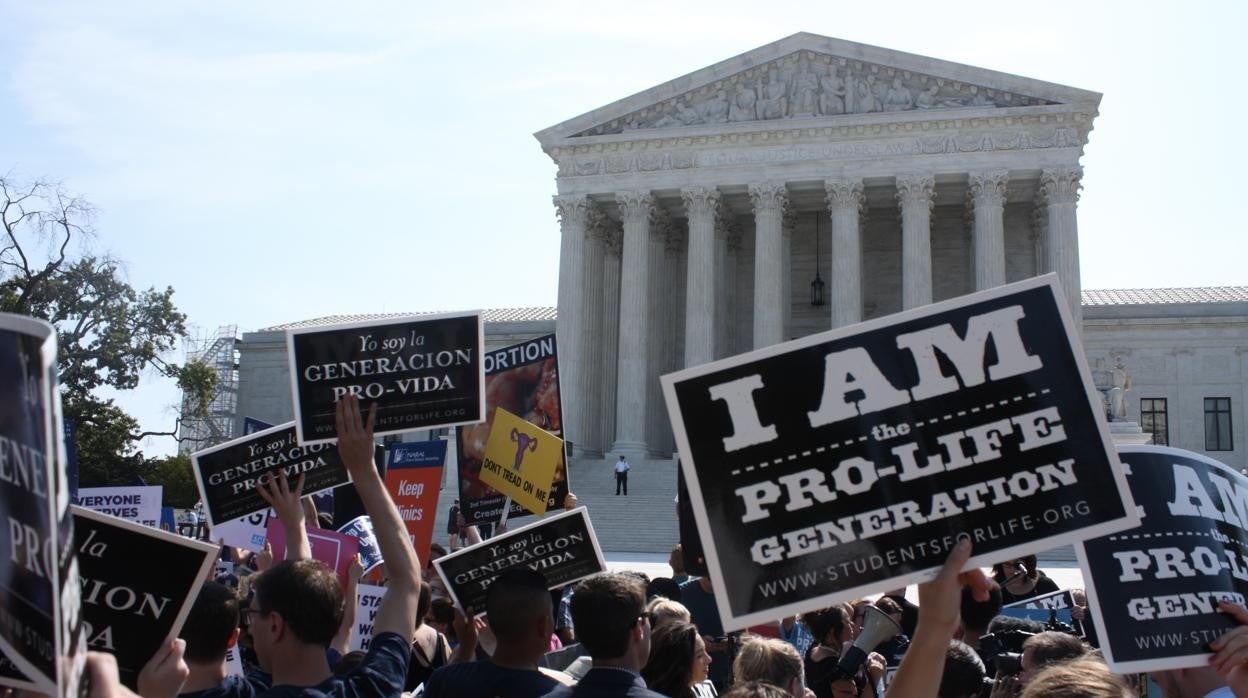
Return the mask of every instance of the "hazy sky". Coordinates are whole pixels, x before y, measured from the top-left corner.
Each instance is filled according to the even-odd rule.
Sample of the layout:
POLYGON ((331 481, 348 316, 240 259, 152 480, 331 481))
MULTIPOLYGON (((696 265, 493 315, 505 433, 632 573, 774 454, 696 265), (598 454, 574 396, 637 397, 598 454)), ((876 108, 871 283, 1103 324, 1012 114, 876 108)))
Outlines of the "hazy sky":
MULTIPOLYGON (((552 206, 555 168, 530 134, 584 112, 798 31, 813 32, 1102 92, 1105 96, 1084 158, 1085 188, 1079 211, 1084 288, 1246 285, 1242 176, 1248 146, 1232 127, 1248 113, 1242 48, 1248 16, 1245 3, 1060 2, 1010 3, 671 2, 359 3, 292 1, 191 3, 168 0, 89 2, 0 0, 0 173, 60 179, 99 207, 97 246, 126 261, 129 280, 138 287, 174 285, 177 305, 204 331, 231 324, 243 331, 329 314, 554 305, 557 285, 558 229, 552 206)), ((151 380, 122 401, 149 428, 168 428, 178 395, 166 382, 151 380)), ((142 445, 148 453, 172 451, 173 441, 155 438, 142 445)))

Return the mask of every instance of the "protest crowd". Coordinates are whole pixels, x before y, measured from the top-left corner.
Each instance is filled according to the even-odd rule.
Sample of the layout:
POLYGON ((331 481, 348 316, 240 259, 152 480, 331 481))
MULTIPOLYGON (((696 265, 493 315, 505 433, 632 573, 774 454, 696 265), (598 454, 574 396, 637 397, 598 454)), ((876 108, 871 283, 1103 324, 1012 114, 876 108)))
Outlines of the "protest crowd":
MULTIPOLYGON (((672 554, 673 578, 648 579, 642 573, 601 572, 566 588, 549 590, 543 573, 520 566, 501 573, 489 587, 484 609, 453 608, 431 562, 419 562, 374 468, 371 426, 362 421, 357 400, 347 399, 339 412, 339 449, 370 517, 385 561, 381 576, 385 589, 367 650, 348 651, 356 618, 352 599, 363 568, 356 563, 344 588, 327 565, 310 558, 307 531, 329 521, 301 495, 302 478, 292 483, 283 475, 268 478, 260 492, 280 518, 287 534, 285 560, 274 560, 270 546, 258 554, 238 554, 238 574, 229 580, 203 582, 179 638, 162 647, 139 675, 137 693, 147 698, 242 698, 289 695, 470 697, 611 696, 849 698, 863 696, 883 697, 1134 696, 1139 677, 1115 676, 1100 658, 1086 608, 1074 607, 1075 624, 1045 623, 1001 614, 1003 599, 1023 600, 1057 589, 1029 557, 994 566, 995 578, 978 569, 961 572, 972 551, 968 541, 956 547, 935 580, 919 585, 916 604, 900 590, 783 619, 770 626, 727 635, 715 631, 713 592, 705 578, 684 576, 679 546, 672 554), (898 631, 865 648, 859 641, 877 614, 898 631), (234 649, 241 659, 242 673, 230 674, 225 656, 234 649)), ((1243 625, 1211 644, 1215 652, 1211 666, 1153 673, 1166 698, 1248 695, 1248 611, 1227 602, 1221 608, 1243 625)), ((109 670, 109 656, 93 653, 88 661, 93 695, 131 695, 109 670)), ((468 527, 469 544, 481 541, 475 527, 468 527)))
MULTIPOLYGON (((1132 617, 1164 629, 1180 608, 1210 604, 1226 623, 1197 648, 1206 664, 1182 661, 1136 673, 1112 672, 1117 621, 1096 604, 1109 589, 1062 589, 1039 568, 1034 553, 970 561, 993 528, 949 536, 938 561, 898 584, 858 585, 859 599, 818 607, 818 594, 788 600, 801 611, 769 619, 767 606, 747 624, 715 580, 732 584, 734 571, 687 549, 715 543, 701 520, 700 537, 673 542, 670 577, 649 578, 641 572, 607 571, 590 523, 591 514, 570 491, 551 487, 563 442, 499 406, 480 462, 481 480, 495 475, 499 492, 511 488, 488 533, 467 520, 457 499, 447 548, 412 536, 406 498, 424 490, 413 470, 391 480, 380 466, 376 438, 384 433, 377 400, 367 406, 346 389, 296 409, 330 423, 299 420, 196 453, 193 461, 206 512, 179 533, 74 510, 74 560, 81 575, 82 599, 66 593, 63 609, 85 614, 85 693, 100 697, 408 696, 430 698, 606 696, 854 698, 1122 698, 1146 694, 1148 684, 1166 698, 1248 698, 1248 613, 1239 594, 1222 591, 1152 596, 1129 605, 1132 617), (264 544, 250 549, 224 544, 212 522, 227 523, 271 510, 264 544), (347 489, 364 514, 344 521, 316 508, 310 493, 347 489), (359 552, 328 565, 317 545, 348 542, 359 552), (512 494, 538 515, 533 523, 508 521, 512 494), (183 586, 162 600, 133 590, 157 581, 183 586), (133 538, 141 563, 105 563, 133 538), (149 627, 172 628, 161 642, 142 637, 149 627), (549 470, 532 482, 544 453, 549 470)), ((1169 513, 1240 525, 1248 520, 1248 488, 1209 469, 1207 491, 1192 467, 1175 464, 1169 513)), ((1092 554, 1120 561, 1122 581, 1136 581, 1156 567, 1162 590, 1185 577, 1229 575, 1248 580, 1234 555, 1224 562, 1202 546, 1188 556, 1175 548, 1092 554)), ((1025 450, 1060 444, 1066 437, 1057 407, 1032 411, 977 432, 976 455, 1003 460, 999 441, 1017 425, 1025 450)), ((1068 462, 1019 471, 1008 483, 1013 493, 1055 490, 1075 480, 1068 462)), ((783 479, 791 512, 838 495, 807 472, 783 479)), ((857 516, 865 537, 881 534, 886 510, 899 530, 924 520, 913 500, 857 516)), ((748 522, 768 519, 785 490, 766 482, 740 487, 748 522)), ((866 459, 842 461, 829 481, 844 493, 863 485, 866 459), (841 476, 853 466, 859 482, 841 476)), ((0 669, 1 698, 36 696, 10 662, 0 669)), ((1016 373, 1040 369, 1018 339, 995 337, 1000 357, 1012 346, 1016 373)), ((955 492, 983 508, 990 492, 1008 502, 1005 478, 955 492)), ((813 527, 780 534, 800 556, 817 552, 813 527)), ((852 535, 851 516, 833 522, 837 505, 829 505, 818 535, 852 535)), ((902 464, 903 480, 920 480, 936 470, 962 468, 951 463, 902 464)), ((47 577, 39 562, 11 545, 11 561, 47 577)), ((959 511, 952 498, 938 491, 930 506, 947 512, 959 511)), ((481 424, 486 408, 477 403, 459 424, 481 424)), ((1215 528, 1183 539, 1217 540, 1225 537, 1215 528)), ((743 403, 730 407, 733 419, 748 420, 743 403)), ((775 439, 756 423, 756 444, 775 439)), ((0 474, 14 481, 14 472, 0 457, 0 474)), ((312 372, 316 382, 344 368, 312 372)), ((559 419, 543 412, 543 425, 557 427, 559 419)), ((1063 511, 1093 511, 1084 501, 1063 511)), ((994 310, 997 329, 1011 318, 994 310)), ((850 575, 853 560, 842 562, 839 574, 850 575)))

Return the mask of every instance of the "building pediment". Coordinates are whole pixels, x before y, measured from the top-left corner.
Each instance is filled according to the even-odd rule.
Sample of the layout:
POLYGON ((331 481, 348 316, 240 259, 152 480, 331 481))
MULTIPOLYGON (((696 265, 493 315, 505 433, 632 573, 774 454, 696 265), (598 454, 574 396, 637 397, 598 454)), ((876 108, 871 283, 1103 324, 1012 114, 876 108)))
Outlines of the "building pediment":
POLYGON ((568 145, 597 137, 635 133, 640 137, 656 136, 674 129, 704 129, 711 126, 731 130, 777 125, 766 122, 834 123, 846 117, 904 112, 945 112, 949 110, 975 110, 991 114, 995 109, 1075 105, 1095 113, 1101 94, 922 56, 805 33, 799 33, 660 85, 536 133, 543 146, 568 145))

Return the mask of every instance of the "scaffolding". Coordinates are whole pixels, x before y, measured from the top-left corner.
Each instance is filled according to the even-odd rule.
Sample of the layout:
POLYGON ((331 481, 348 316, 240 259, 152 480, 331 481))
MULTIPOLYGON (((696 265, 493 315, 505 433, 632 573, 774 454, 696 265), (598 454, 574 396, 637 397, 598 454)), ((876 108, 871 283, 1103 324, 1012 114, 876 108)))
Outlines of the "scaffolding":
POLYGON ((238 398, 239 360, 237 326, 220 326, 214 334, 202 331, 196 336, 187 338, 185 342, 186 362, 200 361, 212 367, 217 376, 217 390, 203 413, 196 414, 192 403, 193 397, 183 393, 181 413, 183 417, 179 429, 179 452, 187 453, 209 447, 232 439, 235 435, 234 420, 238 398))

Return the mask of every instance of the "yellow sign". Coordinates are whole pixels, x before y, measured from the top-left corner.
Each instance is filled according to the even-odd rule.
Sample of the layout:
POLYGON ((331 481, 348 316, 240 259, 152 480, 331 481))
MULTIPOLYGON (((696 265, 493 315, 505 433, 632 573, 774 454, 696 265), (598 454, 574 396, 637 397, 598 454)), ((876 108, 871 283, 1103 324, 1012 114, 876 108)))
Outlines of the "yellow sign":
POLYGON ((540 517, 546 512, 550 488, 562 454, 563 440, 501 408, 496 408, 483 459, 479 479, 526 509, 540 517))

